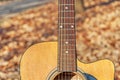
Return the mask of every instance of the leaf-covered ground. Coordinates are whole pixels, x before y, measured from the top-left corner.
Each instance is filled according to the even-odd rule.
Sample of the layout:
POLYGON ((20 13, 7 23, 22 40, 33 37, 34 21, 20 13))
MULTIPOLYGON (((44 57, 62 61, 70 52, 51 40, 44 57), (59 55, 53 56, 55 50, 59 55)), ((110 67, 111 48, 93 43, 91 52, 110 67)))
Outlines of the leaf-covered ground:
MULTIPOLYGON (((59 6, 55 3, 48 3, 48 4, 35 8, 22 12, 12 17, 5 19, 2 21, 0 21, 0 80, 18 80, 20 79, 19 70, 19 62, 21 57, 24 52, 29 46, 39 42, 46 41, 56 41, 57 39, 57 32, 58 14, 58 10, 57 6, 59 6)), ((92 62, 100 59, 104 59, 106 58, 111 60, 114 62, 116 70, 115 76, 116 80, 120 80, 120 23, 119 25, 120 19, 120 2, 115 2, 108 5, 101 6, 97 6, 93 8, 86 10, 85 12, 76 14, 76 24, 77 38, 76 36, 77 42, 77 47, 78 57, 81 61, 86 62, 92 62)))

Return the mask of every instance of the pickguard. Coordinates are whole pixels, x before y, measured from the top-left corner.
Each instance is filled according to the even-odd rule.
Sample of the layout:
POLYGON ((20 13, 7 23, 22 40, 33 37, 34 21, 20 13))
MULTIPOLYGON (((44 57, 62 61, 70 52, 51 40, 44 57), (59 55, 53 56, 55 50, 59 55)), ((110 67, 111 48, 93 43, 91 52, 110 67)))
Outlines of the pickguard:
POLYGON ((89 74, 85 73, 83 73, 87 79, 88 80, 97 80, 95 77, 89 74))

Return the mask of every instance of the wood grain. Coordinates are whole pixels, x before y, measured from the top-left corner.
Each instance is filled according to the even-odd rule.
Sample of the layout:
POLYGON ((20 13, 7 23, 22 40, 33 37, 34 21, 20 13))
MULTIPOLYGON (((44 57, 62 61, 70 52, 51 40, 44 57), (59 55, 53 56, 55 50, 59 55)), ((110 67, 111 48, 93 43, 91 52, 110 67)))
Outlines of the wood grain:
MULTIPOLYGON (((46 79, 48 75, 53 69, 57 67, 57 42, 44 42, 42 43, 36 44, 32 46, 26 51, 21 60, 20 68, 21 80, 46 80, 46 79)), ((112 62, 108 60, 102 60, 94 63, 86 64, 85 64, 78 61, 78 67, 83 71, 93 75, 93 76, 97 78, 97 80, 114 80, 114 66, 112 62)))

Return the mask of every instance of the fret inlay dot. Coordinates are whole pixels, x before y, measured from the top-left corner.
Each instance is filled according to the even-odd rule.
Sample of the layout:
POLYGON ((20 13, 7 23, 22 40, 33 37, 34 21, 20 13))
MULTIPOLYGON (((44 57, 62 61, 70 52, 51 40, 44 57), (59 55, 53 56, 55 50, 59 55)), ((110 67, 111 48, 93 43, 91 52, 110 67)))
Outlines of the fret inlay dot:
POLYGON ((68 9, 68 7, 65 7, 65 9, 68 9))
POLYGON ((68 42, 64 42, 67 44, 68 44, 68 42))
POLYGON ((71 27, 72 28, 74 28, 73 24, 71 27))
POLYGON ((60 26, 60 28, 63 28, 63 26, 60 26))
POLYGON ((66 51, 66 54, 68 54, 68 51, 66 51))

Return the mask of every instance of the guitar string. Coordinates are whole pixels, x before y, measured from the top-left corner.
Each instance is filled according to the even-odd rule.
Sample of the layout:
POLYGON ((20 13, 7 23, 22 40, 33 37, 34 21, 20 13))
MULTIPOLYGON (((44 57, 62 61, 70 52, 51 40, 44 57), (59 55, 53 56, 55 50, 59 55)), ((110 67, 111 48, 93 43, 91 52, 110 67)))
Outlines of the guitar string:
MULTIPOLYGON (((73 14, 74 18, 74 30, 75 28, 75 15, 74 16, 73 14)), ((75 37, 75 30, 73 31, 74 35, 74 39, 75 37)), ((75 14, 75 11, 74 6, 76 5, 73 6, 74 12, 74 14, 75 14)), ((73 42, 74 42, 74 45, 76 45, 75 42, 76 38, 73 42)), ((75 52, 74 50, 74 57, 76 53, 75 52)), ((74 1, 73 4, 75 4, 75 3, 75 0, 72 1, 74 1)), ((74 67, 75 69, 75 64, 74 67)), ((76 79, 78 80, 77 77, 76 79)), ((75 48, 75 47, 74 46, 74 48, 75 48)), ((74 59, 75 61, 75 58, 74 59)))
MULTIPOLYGON (((75 35, 75 59, 74 63, 75 61, 76 73, 77 71, 77 57, 76 44, 76 25, 75 18, 74 20, 75 26, 74 24, 75 28, 74 26, 75 31, 74 29, 75 33, 74 31, 75 35)), ((75 8, 76 0, 74 2, 74 10, 75 12, 75 8)), ((79 78, 81 77, 77 74, 78 75, 77 80, 81 79, 79 78)), ((74 18, 75 16, 76 15, 74 11, 74 18)))
MULTIPOLYGON (((70 15, 71 17, 71 12, 69 13, 70 15)), ((69 76, 71 77, 71 72, 69 76)), ((71 7, 70 5, 70 9, 71 11, 71 7)), ((68 43, 71 44, 71 42, 68 43)), ((71 18, 70 21, 71 23, 71 18)), ((72 2, 71 3, 72 5, 72 2)), ((71 45, 70 44, 70 46, 71 46, 71 45)))
MULTIPOLYGON (((63 16, 63 12, 62 15, 60 16, 61 18, 61 23, 60 23, 62 27, 61 30, 61 56, 62 54, 61 59, 62 57, 61 62, 62 63, 61 66, 62 69, 60 70, 63 70, 63 57, 62 50, 63 48, 62 43, 62 39, 63 29, 62 31, 63 26, 63 22, 62 21, 63 21, 61 16, 62 16, 63 16)), ((60 80, 62 80, 62 72, 60 76, 61 77, 60 80)), ((61 5, 61 10, 60 11, 62 11, 62 7, 61 5)), ((62 0, 62 2, 63 4, 63 0, 62 0)), ((62 12, 60 12, 60 13, 61 13, 62 12)))
MULTIPOLYGON (((60 34, 59 32, 60 37, 59 35, 60 40, 59 44, 60 43, 59 47, 60 45, 60 53, 59 51, 60 54, 59 59, 59 63, 60 67, 59 65, 60 75, 59 73, 60 76, 58 76, 58 79, 62 80, 61 79, 61 71, 63 69, 62 65, 63 65, 62 59, 63 61, 62 52, 62 38, 61 34, 62 36, 62 31, 61 26, 64 26, 62 24, 62 20, 61 16, 62 16, 61 12, 58 13, 60 13, 59 18, 60 22, 59 20, 59 28, 60 34)), ((59 6, 59 11, 61 11, 61 3, 64 2, 59 0, 59 4, 58 2, 59 6)))
MULTIPOLYGON (((62 38, 63 30, 62 31, 63 26, 63 22, 62 21, 63 21, 61 17, 61 22, 62 23, 60 23, 62 27, 61 30, 61 69, 62 67, 61 72, 63 69, 63 56, 62 51, 63 47, 62 44, 62 40, 63 36, 62 38)), ((61 77, 60 80, 62 80, 62 72, 60 76, 61 77)), ((63 16, 63 12, 62 15, 60 16, 63 16)), ((62 11, 62 6, 61 9, 62 11)))
MULTIPOLYGON (((74 30, 75 38, 75 43, 74 41, 75 45, 75 53, 74 58, 75 56, 74 60, 75 59, 74 63, 75 62, 76 73, 77 71, 77 59, 76 46, 76 28, 75 15, 76 15, 75 12, 75 8, 76 0, 74 0, 74 24, 75 22, 74 26, 74 30)), ((79 76, 77 78, 77 80, 79 80, 79 76)), ((79 74, 75 74, 77 75, 79 74)))
MULTIPOLYGON (((61 9, 62 14, 63 14, 61 17, 63 22, 62 23, 63 25, 62 32, 63 30, 62 39, 64 39, 64 35, 63 37, 64 31, 64 27, 65 29, 64 23, 64 8, 63 10, 64 6, 65 5, 62 6, 61 4, 62 10, 61 9), (62 19, 62 17, 63 17, 63 18, 62 19), (62 11, 63 11, 63 12, 62 12, 62 11)), ((63 63, 62 67, 63 65, 62 76, 62 80, 64 80, 64 71, 63 73, 65 61, 64 60, 64 52, 62 49, 62 56, 63 54, 62 58, 63 56, 63 63)), ((64 49, 63 42, 62 40, 62 48, 63 49, 64 49)), ((63 0, 62 4, 64 4, 64 1, 66 0, 63 0)))
MULTIPOLYGON (((70 25, 68 25, 67 30, 68 32, 67 35, 70 40, 70 36, 68 35, 70 31, 69 31, 70 25)), ((68 19, 68 23, 70 23, 71 22, 71 12, 68 12, 70 14, 70 19, 68 19)), ((68 73, 68 78, 71 79, 71 72, 68 73)), ((69 64, 72 64, 70 63, 68 64, 68 67, 69 67, 69 71, 71 68, 69 64)), ((68 61, 70 61, 70 57, 68 56, 68 61)), ((68 49, 71 45, 70 45, 70 42, 69 43, 68 49)), ((70 11, 71 11, 71 6, 69 8, 70 11)), ((70 51, 69 51, 69 55, 70 55, 70 51)), ((70 2, 71 5, 72 1, 70 2)), ((71 35, 71 34, 70 34, 71 35)), ((70 49, 69 49, 70 50, 70 49)))
MULTIPOLYGON (((67 49, 68 53, 66 54, 67 58, 66 61, 67 59, 67 67, 68 67, 68 62, 69 64, 68 60, 69 62, 69 56, 68 58, 69 52, 68 48, 69 46, 67 44, 67 49)), ((68 25, 70 24, 66 25, 66 29, 67 27, 66 32, 67 36, 66 37, 66 41, 68 42, 68 25)), ((66 0, 66 4, 69 4, 69 2, 70 1, 66 0)), ((67 77, 69 80, 69 73, 67 73, 67 77)), ((67 7, 67 11, 70 9, 68 8, 70 7, 66 6, 67 7)), ((68 68, 66 69, 68 72, 69 69, 68 68)), ((67 23, 69 23, 69 19, 70 20, 69 18, 67 23)), ((66 15, 66 16, 70 17, 67 15, 66 15)), ((65 12, 65 14, 66 14, 66 13, 65 12)), ((68 44, 69 44, 70 43, 68 43, 68 44)))
MULTIPOLYGON (((65 16, 66 12, 65 14, 65 8, 66 0, 64 0, 63 11, 64 11, 63 14, 64 12, 63 20, 64 22, 63 23, 66 23, 65 16)), ((64 80, 64 77, 65 77, 65 80, 66 80, 66 72, 64 70, 63 72, 63 80, 64 80), (65 75, 65 76, 64 76, 64 75, 65 75)), ((66 61, 66 57, 64 54, 65 57, 64 56, 65 60, 64 58, 65 62, 65 64, 64 67, 65 65, 64 69, 65 70, 67 62, 66 61)), ((65 24, 64 24, 64 28, 63 29, 64 33, 63 34, 67 33, 66 32, 65 28, 66 28, 65 24)), ((63 39, 65 39, 66 42, 66 40, 65 35, 64 37, 63 35, 63 39)), ((65 55, 65 51, 63 49, 63 55, 64 53, 65 55)), ((64 45, 64 41, 63 40, 63 45, 64 45)), ((66 47, 66 46, 63 47, 67 48, 66 47)))
MULTIPOLYGON (((72 12, 70 12, 70 16, 72 16, 71 14, 72 14, 72 12)), ((70 77, 72 78, 71 73, 70 73, 70 77)), ((70 47, 71 47, 71 42, 70 42, 70 47)), ((70 55, 70 58, 71 58, 71 55, 70 55)), ((70 22, 72 21, 70 20, 70 22)), ((72 1, 71 4, 72 4, 72 1)), ((71 62, 71 59, 70 62, 71 62)), ((71 9, 71 7, 70 8, 71 9)), ((71 6, 72 6, 72 5, 71 6)), ((70 27, 71 28, 71 27, 70 27)), ((70 49, 71 49, 71 48, 70 49)), ((71 66, 71 65, 70 65, 71 66)), ((71 68, 71 67, 70 68, 71 68)))
MULTIPOLYGON (((77 68, 76 59, 76 53, 77 55, 76 50, 76 34, 75 30, 76 30, 75 17, 75 6, 76 0, 74 0, 73 4, 75 5, 73 7, 74 13, 73 17, 74 15, 74 32, 73 30, 74 34, 74 39, 75 37, 74 44, 75 44, 74 49, 75 47, 74 54, 74 64, 75 62, 74 68, 78 69, 77 68)), ((76 73, 76 79, 78 80, 79 79, 76 73)))
MULTIPOLYGON (((63 55, 62 55, 62 29, 61 29, 61 33, 60 34, 61 36, 60 38, 61 38, 61 43, 60 44, 61 44, 61 67, 62 69, 61 70, 63 70, 63 55)), ((61 16, 63 16, 63 13, 61 14, 60 19, 61 20, 60 22, 60 26, 63 26, 62 22, 63 21, 61 17, 61 16)), ((60 73, 60 80, 62 79, 62 73, 60 73)), ((60 8, 61 8, 60 11, 62 10, 62 8, 61 5, 60 5, 60 8)), ((63 3, 63 0, 62 1, 60 4, 63 3)), ((61 13, 61 12, 60 12, 61 13)))
MULTIPOLYGON (((72 16, 73 12, 70 12, 70 14, 72 17, 74 16, 72 16)), ((72 0, 71 4, 73 4, 73 0, 72 0)), ((70 7, 72 8, 74 6, 70 7)), ((73 54, 72 52, 71 54, 73 54)), ((71 10, 72 10, 73 9, 71 9, 71 10)), ((72 35, 72 37, 73 37, 73 36, 72 35)), ((74 41, 73 40, 73 42, 74 42, 74 41)), ((72 42, 71 43, 72 45, 72 42)), ((72 65, 72 67, 73 67, 73 66, 72 65)))
MULTIPOLYGON (((67 39, 70 39, 69 38, 68 33, 69 23, 67 26, 67 39)), ((68 79, 70 79, 70 76, 68 71, 68 79)), ((68 49, 67 48, 68 51, 68 55, 70 53, 68 49)), ((68 19, 68 24, 70 20, 71 19, 68 19)), ((70 8, 71 7, 68 7, 68 11, 70 8)), ((69 55, 68 57, 68 62, 69 60, 69 55)), ((68 3, 66 4, 69 4, 69 0, 68 3)), ((69 48, 68 44, 67 47, 69 48)), ((68 15, 67 15, 68 17, 70 16, 68 15)), ((69 66, 68 64, 67 66, 69 66)), ((68 13, 69 15, 69 12, 68 13)), ((68 41, 69 40, 67 40, 67 41, 68 41)), ((68 43, 69 45, 69 42, 68 43)))
MULTIPOLYGON (((73 4, 73 6, 71 6, 71 11, 74 10, 73 12, 71 12, 71 14, 70 14, 72 17, 74 17, 74 19, 73 20, 71 19, 71 22, 74 23, 74 24, 72 25, 73 27, 70 28, 73 28, 71 32, 73 34, 72 37, 74 39, 75 38, 75 15, 74 14, 75 14, 75 8, 74 7, 75 6, 75 0, 72 0, 72 4, 73 4), (74 21, 74 22, 73 21, 74 21)), ((75 57, 74 56, 75 56, 76 53, 75 53, 75 46, 74 47, 72 47, 73 44, 75 45, 75 41, 76 39, 74 41, 71 42, 71 48, 70 49, 72 49, 73 48, 72 53, 71 53, 71 57, 74 57, 74 58, 71 58, 72 60, 70 60, 71 62, 74 63, 74 65, 70 68, 73 70, 75 69, 75 63, 74 63, 75 57)), ((71 73, 72 74, 72 73, 71 73)))
MULTIPOLYGON (((59 41, 60 37, 59 39, 60 35, 59 24, 59 19, 60 13, 59 13, 58 14, 58 37, 59 35, 58 40, 58 48, 59 50, 60 44, 60 39, 59 41)), ((58 49, 58 65, 57 69, 59 70, 60 68, 60 52, 58 49)), ((58 13, 59 11, 60 9, 59 5, 59 1, 61 0, 58 0, 58 13)), ((60 76, 57 76, 57 80, 59 77, 60 76)), ((54 79, 55 79, 55 78, 54 77, 54 79)))
MULTIPOLYGON (((61 67, 61 61, 60 63, 61 59, 60 60, 61 56, 61 45, 60 45, 61 43, 61 34, 60 25, 59 25, 61 21, 61 17, 60 19, 61 13, 58 11, 58 15, 60 15, 58 17, 59 21, 58 25, 59 33, 59 47, 60 47, 59 56, 58 55, 59 59, 59 71, 61 67)), ((61 10, 60 4, 60 0, 58 0, 58 5, 59 9, 58 10, 61 10)), ((59 79, 61 77, 58 75, 57 79, 59 79)))
MULTIPOLYGON (((71 62, 71 52, 70 55, 69 61, 71 62)), ((68 74, 70 75, 70 78, 72 78, 72 73, 68 74)), ((70 44, 70 51, 71 49, 71 41, 69 42, 70 44)), ((70 62, 70 67, 71 71, 73 70, 71 69, 72 67, 70 62)), ((69 15, 72 16, 71 13, 73 12, 70 12, 69 15)), ((70 22, 71 23, 72 22, 71 18, 72 19, 71 17, 70 22)), ((71 9, 72 5, 70 7, 70 11, 71 9)), ((71 29, 71 24, 70 27, 71 29)), ((71 33, 70 35, 72 36, 71 33)), ((72 4, 72 0, 71 3, 72 4)))
MULTIPOLYGON (((58 33, 59 31, 58 36, 59 34, 58 40, 58 44, 59 42, 58 49, 60 46, 60 33, 59 24, 60 20, 59 16, 60 18, 60 14, 59 12, 58 14, 58 33)), ((58 52, 58 70, 60 70, 60 65, 61 67, 60 62, 60 55, 61 47, 58 52)), ((58 13, 59 11, 60 9, 59 5, 60 1, 61 0, 58 0, 58 13)), ((57 76, 57 79, 59 79, 59 76, 57 76)))
MULTIPOLYGON (((67 26, 67 41, 69 45, 68 39, 69 41, 69 39, 68 33, 69 31, 68 32, 69 24, 67 26)), ((70 52, 67 48, 68 52, 68 55, 67 53, 68 62, 69 60, 69 56, 68 56, 70 52)), ((68 73, 68 79, 70 79, 69 72, 68 73)), ((68 23, 69 23, 70 20, 71 19, 68 19, 68 23)), ((68 11, 70 9, 68 5, 67 8, 68 6, 68 11)), ((67 2, 67 4, 69 4, 69 0, 67 2)), ((67 47, 68 48, 69 48, 68 44, 67 47)), ((69 17, 68 14, 67 16, 69 17)), ((69 66, 68 64, 67 67, 69 66)), ((68 13, 69 15, 69 12, 68 13)))
MULTIPOLYGON (((66 63, 66 66, 65 67, 67 72, 67 55, 68 50, 67 52, 67 46, 65 45, 66 54, 65 52, 66 60, 65 58, 66 62, 65 60, 66 63)), ((64 35, 65 39, 65 43, 67 40, 67 35, 66 37, 67 33, 67 30, 66 29, 67 25, 65 25, 65 37, 64 35)), ((65 0, 64 11, 68 10, 66 8, 67 0, 65 0)), ((65 80, 66 80, 67 74, 66 76, 67 73, 66 71, 65 74, 65 80)), ((66 12, 64 12, 64 17, 66 17, 66 12)), ((64 18, 65 22, 66 24, 66 18, 64 18)))

